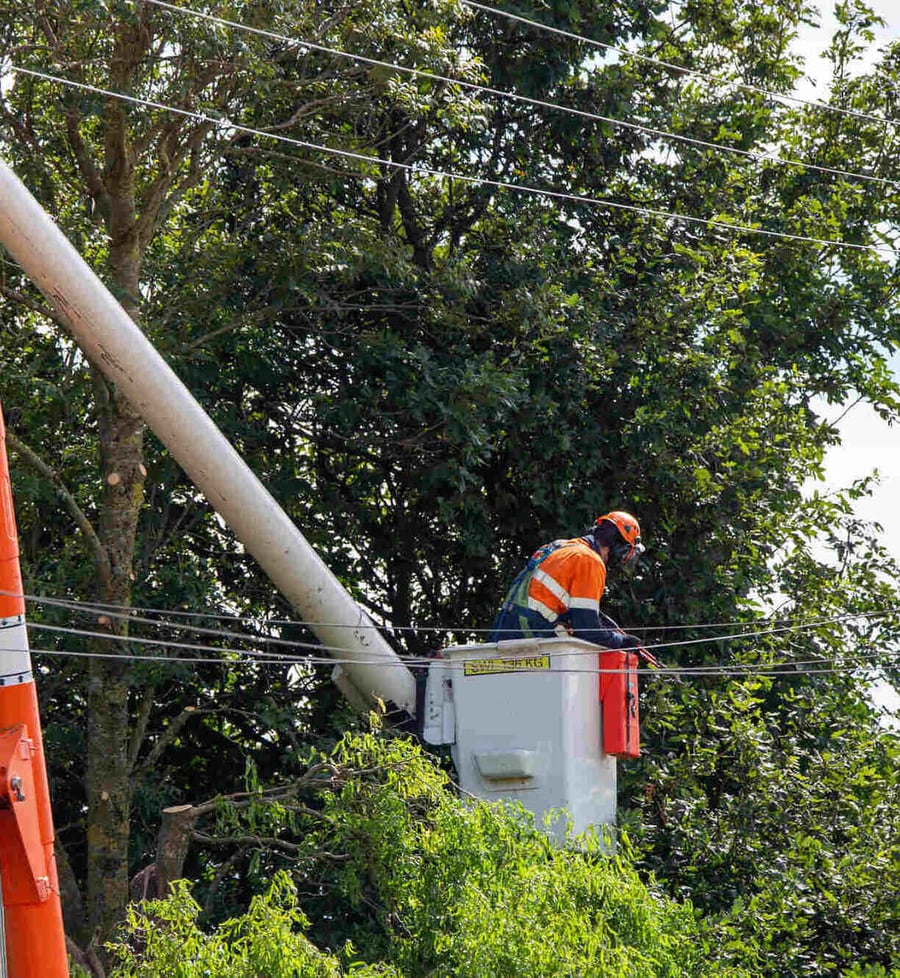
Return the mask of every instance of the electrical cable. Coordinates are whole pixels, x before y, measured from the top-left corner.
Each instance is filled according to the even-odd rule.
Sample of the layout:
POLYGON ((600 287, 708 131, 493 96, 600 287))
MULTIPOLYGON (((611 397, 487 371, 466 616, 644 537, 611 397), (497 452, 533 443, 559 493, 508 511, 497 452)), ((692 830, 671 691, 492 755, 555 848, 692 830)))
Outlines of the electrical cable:
MULTIPOLYGON (((276 666, 313 665, 317 663, 304 660, 277 661, 268 659, 259 660, 247 658, 159 656, 122 653, 107 653, 92 651, 79 651, 56 649, 37 649, 33 648, 29 649, 30 655, 66 658, 91 658, 105 660, 119 660, 129 662, 142 662, 199 665, 265 665, 276 666)), ((11 651, 20 651, 0 648, 0 654, 11 651)))
POLYGON ((876 123, 885 126, 899 126, 900 121, 834 105, 817 100, 810 100, 784 93, 777 92, 721 76, 720 78, 664 60, 655 58, 626 48, 609 44, 572 32, 552 26, 472 0, 459 0, 463 5, 575 41, 636 60, 662 67, 701 81, 708 81, 778 100, 876 123))
MULTIPOLYGON (((102 605, 93 610, 90 606, 79 607, 77 602, 59 601, 50 600, 43 603, 52 606, 64 607, 84 615, 92 615, 125 621, 131 624, 142 624, 205 635, 230 639, 234 641, 242 641, 290 647, 302 647, 319 648, 317 643, 305 643, 279 637, 256 633, 238 632, 226 629, 172 622, 126 612, 107 610, 102 605)), ((358 629, 379 628, 373 623, 354 626, 358 629)), ((307 623, 285 620, 286 624, 308 627, 307 623)), ((342 626, 330 626, 355 628, 346 624, 342 626)))
MULTIPOLYGON (((122 618, 129 618, 133 612, 149 615, 155 614, 186 618, 228 621, 238 623, 262 621, 259 616, 243 616, 236 614, 178 609, 158 608, 99 602, 87 602, 74 599, 53 598, 40 595, 18 594, 0 590, 0 595, 21 598, 32 603, 81 611, 85 613, 107 613, 122 618)), ((306 625, 306 622, 289 619, 266 619, 264 623, 268 625, 306 625)), ((373 623, 356 626, 340 623, 330 627, 380 627, 373 623)), ((183 627, 175 623, 163 623, 175 627, 183 627)))
MULTIPOLYGON (((881 664, 869 662, 850 665, 825 658, 805 662, 788 662, 761 664, 738 664, 730 666, 664 667, 640 670, 643 678, 678 679, 684 677, 701 678, 769 678, 785 676, 797 678, 811 675, 846 674, 881 664)), ((250 658, 245 656, 236 658, 159 656, 50 649, 30 649, 31 655, 67 658, 91 658, 132 662, 234 666, 238 665, 271 666, 327 666, 360 664, 356 659, 308 658, 275 660, 250 658)), ((547 673, 617 675, 627 674, 630 670, 603 668, 599 667, 559 668, 541 671, 547 673)), ((423 663, 427 666, 440 664, 440 668, 452 673, 464 669, 465 659, 450 663, 430 658, 423 663)), ((385 660, 377 663, 369 662, 365 664, 389 667, 408 667, 406 662, 385 660)), ((19 652, 23 650, 0 648, 0 652, 19 652)), ((504 674, 535 670, 522 670, 508 669, 504 674)))
MULTIPOLYGON (((67 609, 86 615, 102 615, 131 622, 183 630, 204 634, 289 646, 297 644, 292 640, 256 633, 236 633, 226 629, 218 629, 149 617, 151 615, 168 615, 186 618, 199 618, 237 623, 261 623, 260 617, 229 615, 215 613, 141 607, 89 602, 30 595, 16 595, 0 590, 0 595, 23 598, 30 603, 67 609)), ((429 626, 419 629, 414 626, 380 625, 370 620, 353 624, 342 622, 338 623, 312 622, 295 619, 265 619, 262 624, 269 627, 288 626, 311 628, 319 626, 357 630, 372 629, 394 634, 403 632, 490 631, 490 629, 469 629, 429 626)))
POLYGON ((422 165, 410 164, 319 144, 253 128, 226 119, 214 117, 202 112, 184 109, 155 101, 127 95, 97 86, 5 62, 0 65, 0 71, 5 70, 133 104, 168 112, 243 134, 253 135, 302 148, 372 165, 378 165, 415 174, 460 181, 468 184, 515 191, 529 195, 640 214, 645 216, 800 243, 894 256, 898 252, 892 246, 863 244, 775 231, 728 221, 702 218, 624 202, 548 189, 496 179, 442 170, 422 165))
MULTIPOLYGON (((262 658, 283 656, 282 653, 253 649, 248 650, 213 646, 141 636, 121 635, 111 632, 99 632, 93 630, 46 624, 38 622, 29 622, 27 627, 32 630, 71 635, 91 639, 181 649, 188 651, 203 651, 258 656, 262 658)), ((344 653, 349 656, 355 654, 351 649, 324 645, 320 643, 292 642, 283 642, 295 648, 320 651, 327 650, 344 653)), ((370 661, 361 657, 354 661, 366 662, 370 661)))
MULTIPOLYGON (((239 662, 281 666, 325 666, 363 664, 389 667, 426 668, 441 660, 434 657, 404 657, 369 660, 353 657, 303 655, 297 656, 253 650, 215 647, 135 636, 125 636, 60 626, 46 626, 35 622, 30 628, 96 639, 212 653, 211 657, 173 657, 127 653, 70 652, 66 650, 40 650, 45 654, 72 655, 78 657, 96 657, 134 661, 213 664, 232 664, 239 662)), ((809 674, 846 671, 844 662, 824 670, 821 666, 839 661, 819 656, 813 659, 793 660, 777 663, 738 663, 730 665, 661 667, 647 672, 675 676, 748 676, 752 675, 809 674)), ((467 661, 484 657, 486 649, 498 650, 497 643, 488 643, 481 652, 473 650, 470 656, 459 657, 452 663, 445 663, 444 668, 458 669, 467 661)), ((578 657, 597 654, 595 649, 559 651, 544 648, 540 654, 550 659, 566 655, 578 657)), ((337 647, 304 643, 288 643, 300 648, 349 654, 348 650, 337 647)), ((895 663, 897 653, 893 653, 887 663, 874 658, 857 663, 859 669, 895 663)), ((531 658, 531 653, 511 650, 506 659, 531 658)), ((595 670, 580 668, 560 671, 581 672, 595 670)), ((627 671, 598 669, 599 672, 623 672, 627 671)), ((672 645, 695 644, 695 640, 672 645)), ((649 648, 671 647, 667 644, 649 648)), ((797 630, 789 627, 778 631, 797 630)), ((742 634, 732 638, 748 637, 742 634)))
MULTIPOLYGON (((194 618, 202 618, 239 623, 258 622, 258 618, 171 609, 149 608, 43 597, 35 595, 14 595, 0 590, 0 594, 23 598, 30 603, 68 609, 84 615, 104 615, 130 622, 186 631, 234 640, 267 643, 289 647, 296 644, 293 640, 267 635, 218 629, 163 620, 145 615, 171 615, 194 618)), ((772 626, 780 624, 790 625, 796 632, 844 621, 881 618, 900 614, 900 607, 880 610, 850 613, 846 612, 826 618, 798 620, 791 618, 764 618, 748 621, 705 622, 692 625, 642 625, 631 628, 634 633, 644 634, 650 632, 718 629, 739 627, 758 629, 760 625, 772 626)), ((314 629, 319 625, 334 629, 349 628, 355 630, 374 629, 387 634, 462 632, 468 634, 493 634, 498 629, 469 627, 462 625, 380 625, 375 622, 320 622, 289 618, 273 618, 263 622, 268 627, 288 626, 314 629)), ((741 637, 751 638, 764 633, 759 631, 741 632, 741 637)), ((718 641, 718 636, 713 636, 709 641, 718 641)))
POLYGON ((366 56, 354 54, 309 41, 246 25, 190 8, 175 5, 162 0, 143 0, 143 2, 170 11, 204 20, 219 25, 323 53, 378 67, 382 67, 430 80, 451 84, 467 90, 555 111, 702 148, 728 153, 758 162, 767 162, 779 165, 789 165, 844 178, 867 181, 881 185, 895 187, 900 185, 899 181, 868 174, 815 164, 802 160, 783 157, 769 153, 760 153, 668 131, 568 106, 486 86, 422 69, 408 67, 366 56))
MULTIPOLYGON (((147 612, 198 617, 209 617, 236 622, 255 621, 259 619, 233 617, 164 609, 135 608, 130 606, 88 602, 25 594, 14 594, 0 589, 0 595, 24 599, 30 603, 63 608, 85 614, 104 614, 110 617, 138 623, 184 630, 220 637, 289 646, 320 647, 311 643, 304 643, 272 636, 223 630, 164 621, 132 612, 147 612)), ((640 626, 633 629, 636 634, 657 631, 697 630, 742 627, 756 630, 691 640, 693 642, 710 642, 728 639, 751 638, 771 634, 776 627, 779 632, 800 632, 836 623, 860 619, 869 620, 900 615, 900 606, 857 613, 843 612, 832 616, 798 621, 792 618, 764 618, 751 621, 732 621, 662 626, 640 626)), ((265 623, 270 626, 283 625, 314 629, 318 626, 331 628, 374 629, 389 633, 459 632, 476 634, 495 633, 495 628, 478 628, 461 625, 427 626, 402 626, 380 625, 374 622, 344 623, 286 619, 274 619, 265 623)), ((653 647, 675 647, 681 643, 674 641, 653 647)))
MULTIPOLYGON (((315 656, 290 656, 286 654, 255 649, 236 649, 141 636, 124 635, 42 623, 29 623, 29 629, 104 641, 177 649, 194 652, 208 652, 220 655, 227 654, 300 663, 317 661, 315 656)), ((345 660, 330 655, 326 661, 335 663, 344 661, 357 664, 394 666, 401 664, 409 667, 426 666, 434 661, 434 657, 397 656, 397 660, 379 657, 369 658, 342 647, 316 643, 292 643, 295 648, 319 652, 339 653, 349 657, 345 660)), ((694 639, 677 642, 650 644, 643 647, 649 651, 669 650, 713 642, 736 640, 795 631, 790 626, 772 629, 749 636, 743 633, 706 639, 694 639)), ((571 650, 542 650, 540 654, 552 658, 568 656, 588 656, 597 654, 597 648, 571 650)), ((823 656, 814 659, 790 661, 792 666, 813 665, 823 661, 823 656)), ((510 650, 508 658, 529 657, 534 653, 510 650)), ((480 649, 501 651, 497 642, 483 644, 480 649)), ((473 650, 469 658, 483 658, 486 652, 473 650)))

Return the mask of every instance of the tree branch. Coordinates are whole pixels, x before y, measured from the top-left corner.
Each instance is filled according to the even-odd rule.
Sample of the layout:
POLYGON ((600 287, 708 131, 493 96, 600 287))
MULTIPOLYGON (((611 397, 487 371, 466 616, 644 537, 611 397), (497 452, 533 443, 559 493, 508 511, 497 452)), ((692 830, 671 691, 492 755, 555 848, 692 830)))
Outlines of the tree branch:
POLYGON ((185 352, 189 353, 202 346, 210 340, 230 331, 260 324, 277 311, 284 312, 284 308, 268 305, 249 313, 243 312, 235 316, 227 323, 205 334, 189 343, 185 348, 185 352))
POLYGON ((132 752, 131 756, 132 770, 132 777, 136 778, 154 766, 190 720, 194 717, 205 714, 214 714, 222 711, 211 709, 197 709, 193 704, 184 708, 169 724, 162 733, 140 766, 136 767, 137 756, 146 726, 140 732, 137 723, 132 739, 132 752))
POLYGON ((202 832, 194 831, 191 839, 210 847, 236 846, 241 849, 250 848, 271 848, 295 855, 301 852, 301 846, 273 836, 265 836, 247 835, 218 837, 210 836, 202 832))
POLYGON ((137 717, 132 732, 128 753, 128 762, 130 768, 134 774, 134 768, 149 722, 155 697, 155 689, 152 684, 148 684, 144 689, 137 717))
POLYGON ((20 304, 24 306, 30 310, 55 322, 64 328, 68 334, 68 328, 58 315, 53 308, 38 301, 31 298, 18 290, 12 289, 4 285, 0 285, 0 295, 12 302, 20 304))
POLYGON ((60 500, 82 534, 93 556, 98 577, 102 583, 107 584, 111 579, 112 574, 109 557, 92 524, 56 472, 45 462, 11 430, 7 428, 7 442, 20 457, 25 462, 41 475, 52 483, 60 500))
POLYGON ((84 935, 86 920, 81 890, 69 859, 66 847, 62 844, 60 836, 63 829, 57 828, 54 849, 56 858, 64 923, 66 931, 75 935, 81 939, 84 935))
POLYGON ((290 784, 278 786, 260 791, 246 791, 217 796, 193 807, 197 817, 217 810, 223 802, 238 808, 246 807, 255 801, 283 801, 294 797, 302 790, 316 785, 333 784, 341 772, 332 764, 324 762, 309 768, 305 774, 290 784), (327 773, 328 778, 319 778, 321 773, 327 773))
POLYGON ((91 197, 96 203, 100 213, 104 219, 108 219, 111 204, 110 198, 98 169, 81 135, 79 127, 81 120, 80 115, 72 108, 67 108, 65 115, 67 136, 77 164, 84 179, 87 190, 91 197))
POLYGON ((193 160, 187 176, 172 190, 179 169, 186 158, 201 147, 202 143, 215 128, 213 123, 205 122, 196 126, 180 147, 175 146, 175 133, 160 140, 160 155, 161 171, 142 196, 139 216, 137 220, 137 234, 142 247, 146 247, 157 229, 157 223, 162 211, 170 209, 189 189, 197 183, 203 171, 198 158, 193 160))
POLYGON ((82 951, 70 936, 66 935, 66 945, 68 954, 79 967, 93 978, 106 978, 106 973, 93 947, 89 946, 87 951, 82 951))

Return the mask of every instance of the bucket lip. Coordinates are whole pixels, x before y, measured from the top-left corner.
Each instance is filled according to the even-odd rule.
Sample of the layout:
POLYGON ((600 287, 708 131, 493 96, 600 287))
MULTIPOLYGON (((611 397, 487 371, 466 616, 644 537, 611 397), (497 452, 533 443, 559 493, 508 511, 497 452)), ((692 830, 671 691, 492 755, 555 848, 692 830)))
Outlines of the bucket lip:
POLYGON ((579 652, 602 652, 607 650, 603 647, 585 640, 572 637, 549 637, 545 638, 520 638, 488 643, 477 643, 449 646, 440 650, 440 656, 444 658, 474 657, 481 658, 505 658, 517 656, 532 656, 551 652, 558 654, 568 649, 579 652))

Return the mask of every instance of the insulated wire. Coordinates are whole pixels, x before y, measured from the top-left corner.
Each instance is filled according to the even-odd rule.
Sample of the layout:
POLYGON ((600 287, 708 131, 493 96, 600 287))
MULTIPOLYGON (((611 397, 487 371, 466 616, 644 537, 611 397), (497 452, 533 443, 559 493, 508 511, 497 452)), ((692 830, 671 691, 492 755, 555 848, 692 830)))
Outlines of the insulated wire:
MULTIPOLYGON (((180 649, 197 652, 225 653, 275 659, 289 657, 284 653, 219 647, 151 637, 126 635, 65 626, 36 623, 27 623, 29 629, 105 641, 180 649)), ((783 626, 752 633, 740 633, 703 638, 643 645, 647 651, 670 650, 714 642, 731 641, 797 632, 796 627, 783 626)), ((306 649, 316 652, 325 651, 355 656, 348 661, 360 663, 378 665, 384 662, 391 665, 397 664, 391 659, 374 658, 369 659, 349 649, 318 643, 292 642, 287 644, 297 649, 306 649)), ((583 656, 596 654, 596 648, 587 650, 547 650, 540 653, 551 658, 568 655, 583 656)), ((405 665, 424 665, 434 660, 430 657, 398 656, 398 660, 405 665)), ((510 652, 510 659, 522 655, 528 657, 530 652, 510 652)), ((486 643, 481 647, 499 649, 498 643, 486 643)), ((813 663, 822 661, 822 657, 804 662, 813 663)), ((472 657, 478 658, 483 654, 473 651, 472 657)), ((297 657, 297 661, 310 661, 305 658, 297 657)), ((794 659, 792 664, 797 665, 802 663, 794 659)))
MULTIPOLYGON (((180 609, 157 608, 99 602, 87 602, 74 599, 53 598, 40 595, 16 594, 12 592, 0 590, 0 595, 22 599, 37 604, 82 610, 88 613, 111 613, 122 612, 114 617, 128 618, 133 613, 152 615, 167 615, 177 617, 227 621, 238 623, 261 621, 260 616, 230 614, 202 611, 191 611, 180 609)), ((292 619, 265 619, 265 625, 304 625, 309 623, 292 619)), ((343 623, 332 627, 380 627, 373 623, 353 626, 343 623)), ((183 627, 173 622, 168 624, 172 627, 183 627)))
MULTIPOLYGON (((840 615, 829 619, 822 619, 800 624, 794 623, 782 627, 753 632, 741 632, 736 634, 681 642, 658 643, 647 647, 653 649, 670 649, 684 645, 745 639, 786 632, 796 632, 843 620, 853 616, 840 615)), ((223 652, 219 647, 214 648, 169 640, 159 640, 145 637, 119 636, 112 633, 76 629, 35 623, 31 627, 40 630, 56 631, 110 641, 133 641, 137 643, 194 650, 223 652)), ((189 626, 187 630, 196 633, 226 638, 232 641, 250 641, 297 649, 324 650, 348 654, 348 650, 316 643, 307 643, 266 636, 243 634, 224 630, 189 626)), ((151 624, 157 627, 184 628, 181 624, 164 622, 154 619, 141 618, 125 613, 107 613, 111 616, 131 621, 151 624)), ((284 653, 228 649, 231 653, 256 655, 283 659, 284 653)), ((418 660, 412 657, 400 657, 409 665, 422 664, 430 660, 418 660)), ((894 612, 869 612, 854 617, 883 616, 894 612)), ((315 627, 315 623, 292 622, 292 624, 315 627)), ((73 602, 58 602, 69 608, 77 604, 73 602)), ((567 653, 550 651, 550 657, 567 653)), ((460 627, 442 630, 468 631, 460 627)), ((580 651, 573 654, 594 654, 580 651)), ((809 662, 822 661, 818 659, 809 662)))
MULTIPOLYGON (((338 664, 412 668, 429 666, 441 661, 435 657, 404 657, 370 660, 356 656, 352 657, 303 655, 299 656, 255 650, 226 648, 133 636, 123 636, 62 626, 51 626, 33 623, 28 628, 102 640, 211 653, 202 657, 143 655, 121 652, 107 653, 60 650, 39 650, 41 654, 80 657, 94 657, 132 661, 163 662, 187 664, 250 664, 284 666, 333 666, 338 664)), ((847 665, 835 659, 819 656, 813 659, 795 660, 772 663, 741 663, 729 665, 661 667, 646 671, 646 675, 678 676, 753 676, 813 674, 846 671, 847 665)), ((496 643, 488 643, 482 652, 473 650, 471 655, 457 657, 455 662, 443 665, 452 671, 460 669, 465 661, 483 658, 489 649, 500 651, 496 643)), ((540 655, 550 659, 566 655, 578 657, 597 654, 596 650, 580 650, 558 651, 542 649, 540 655)), ((329 650, 349 656, 349 650, 337 647, 306 643, 286 643, 320 652, 329 650)), ((896 653, 891 653, 887 662, 873 656, 853 668, 868 668, 889 665, 895 661, 896 653)), ((622 673, 627 670, 581 668, 575 669, 558 669, 553 671, 576 672, 622 673)), ((511 650, 506 659, 531 658, 533 653, 511 650)), ((689 642, 650 646, 654 648, 696 644, 696 640, 689 642)), ((745 633, 733 636, 722 636, 718 638, 747 638, 745 633)), ((795 626, 770 631, 797 631, 795 626)))
MULTIPOLYGON (((240 655, 257 656, 263 658, 286 658, 284 653, 218 647, 174 640, 141 636, 119 635, 115 633, 35 622, 29 622, 27 628, 35 630, 101 640, 201 652, 226 653, 240 655)), ((714 639, 700 639, 669 643, 662 643, 647 646, 648 650, 668 649, 689 645, 756 636, 794 630, 786 627, 749 635, 743 634, 718 637, 714 639)), ((282 641, 286 645, 298 649, 334 652, 351 655, 351 649, 317 643, 295 642, 282 641)), ((427 657, 397 656, 406 665, 422 665, 434 660, 427 657)), ((565 655, 596 655, 595 649, 564 652, 550 651, 543 653, 551 657, 565 655)), ((362 656, 348 661, 381 664, 381 658, 369 660, 362 656)), ((485 648, 495 647, 497 643, 486 643, 485 648)), ((296 661, 301 662, 311 660, 298 657, 296 661)), ((383 660, 394 665, 393 660, 383 660)))
MULTIPOLYGON (((26 594, 17 594, 0 590, 2 596, 20 598, 31 603, 63 608, 86 614, 105 614, 114 618, 161 627, 178 628, 202 634, 290 646, 298 644, 291 640, 251 633, 236 633, 231 631, 164 621, 151 617, 144 617, 143 613, 207 618, 244 623, 256 621, 260 619, 172 609, 156 609, 55 598, 26 594)), ((692 641, 718 641, 728 638, 746 638, 769 634, 772 627, 783 626, 782 631, 802 631, 840 622, 862 619, 868 620, 900 615, 900 606, 873 611, 850 613, 844 612, 829 617, 801 620, 790 618, 762 618, 750 621, 731 621, 659 626, 635 626, 633 631, 643 633, 656 631, 699 630, 744 627, 758 630, 692 641)), ((415 632, 461 632, 477 634, 492 633, 498 629, 470 627, 461 624, 434 626, 406 626, 380 625, 371 620, 354 624, 290 619, 272 619, 265 622, 267 626, 280 626, 346 628, 355 630, 372 629, 392 633, 415 632)))
MULTIPOLYGON (((827 619, 821 619, 803 623, 791 623, 778 626, 774 624, 761 629, 687 640, 665 642, 645 645, 648 650, 671 649, 694 644, 705 644, 761 637, 789 632, 797 633, 846 620, 847 616, 838 615, 827 619)), ((193 626, 186 629, 191 632, 240 641, 249 641, 289 647, 317 649, 330 648, 319 643, 298 642, 292 640, 204 627, 193 626)), ((169 624, 155 619, 129 615, 125 613, 114 613, 109 616, 132 622, 172 628, 184 628, 177 624, 169 624)), ((390 632, 389 628, 382 628, 374 623, 366 625, 329 625, 313 622, 293 622, 293 624, 314 630, 319 625, 326 627, 345 627, 355 630, 367 628, 390 632)), ((448 631, 481 633, 490 632, 519 631, 515 629, 469 629, 458 626, 426 629, 422 631, 448 631)), ((107 637, 116 637, 111 633, 89 633, 107 637)), ((36 628, 51 627, 35 624, 36 628)), ((346 651, 336 646, 335 651, 346 651)), ((889 612, 879 613, 886 616, 889 612)))
MULTIPOLYGON (((846 674, 884 664, 879 662, 855 663, 848 665, 835 659, 821 658, 802 662, 790 662, 725 666, 664 667, 644 669, 639 673, 643 678, 678 679, 684 677, 701 679, 706 678, 804 677, 809 675, 846 674)), ((236 658, 216 657, 187 657, 138 655, 127 653, 78 652, 69 650, 30 649, 32 655, 66 658, 80 658, 155 663, 238 666, 242 665, 265 666, 313 666, 360 665, 359 660, 334 658, 258 659, 240 655, 236 658)), ((543 670, 548 673, 618 675, 628 674, 634 670, 603 668, 599 667, 562 668, 543 670)), ((437 666, 452 673, 463 669, 466 660, 462 659, 452 662, 430 659, 421 662, 422 667, 437 666)), ((366 662, 366 666, 398 667, 409 668, 408 662, 384 660, 377 662, 366 662)), ((514 674, 533 670, 524 669, 520 670, 510 669, 498 674, 514 674)), ((0 649, 0 654, 7 652, 22 652, 22 649, 0 649)), ((9 675, 21 675, 20 671, 9 675)))
MULTIPOLYGON (((83 614, 99 614, 137 624, 147 624, 159 628, 174 629, 237 641, 261 643, 292 649, 301 648, 320 651, 349 652, 341 647, 333 647, 316 643, 308 643, 264 635, 171 622, 135 614, 134 610, 118 606, 124 610, 112 611, 108 605, 91 605, 84 603, 59 599, 36 598, 26 595, 17 595, 29 601, 64 608, 83 614)), ((854 617, 884 616, 895 612, 866 612, 856 616, 842 615, 800 623, 784 619, 788 624, 782 631, 798 632, 854 617)), ((123 636, 112 633, 74 629, 70 627, 54 626, 35 623, 32 627, 38 630, 52 630, 111 641, 116 640, 129 641, 133 636, 123 636)), ((193 650, 208 650, 209 646, 198 646, 170 640, 158 640, 141 636, 133 640, 143 644, 153 644, 193 650)), ((483 633, 496 629, 467 629, 460 626, 452 627, 446 626, 438 627, 432 626, 419 629, 409 627, 411 631, 443 632, 450 631, 483 633)), ((718 642, 727 638, 736 639, 757 637, 772 633, 770 629, 764 631, 742 632, 734 636, 715 636, 698 642, 718 642)), ((361 624, 334 623, 326 627, 360 629, 367 628, 390 632, 391 628, 379 626, 373 622, 361 624)), ((286 653, 230 649, 229 652, 282 658, 286 653)), ((282 620, 283 624, 314 629, 322 623, 304 621, 282 620)), ((432 660, 400 656, 408 664, 423 664, 432 660)), ((648 646, 655 649, 676 647, 683 643, 672 642, 648 646)), ((730 623, 749 627, 754 623, 730 623)), ((708 627, 726 627, 722 623, 708 627)), ((547 653, 552 656, 564 654, 552 652, 547 653)), ((576 654, 593 654, 592 650, 588 653, 580 652, 576 654)), ((0 592, 12 597, 8 592, 0 592)))
POLYGON ((329 47, 313 42, 246 25, 189 8, 175 5, 161 0, 143 0, 143 2, 170 11, 204 20, 219 25, 331 55, 378 67, 383 67, 426 79, 447 83, 475 92, 503 98, 537 107, 544 108, 690 145, 736 155, 753 161, 795 166, 814 171, 856 180, 868 181, 884 186, 898 186, 900 181, 811 163, 798 159, 782 157, 768 153, 759 153, 688 136, 548 101, 537 99, 417 68, 413 68, 329 47))
POLYGON ((263 619, 259 617, 231 615, 208 612, 153 608, 78 601, 23 594, 16 595, 0 590, 0 595, 22 598, 32 603, 68 609, 84 614, 103 615, 128 621, 227 637, 235 637, 254 641, 293 645, 294 641, 256 633, 235 633, 231 631, 162 620, 151 615, 206 619, 237 623, 260 623, 268 627, 280 626, 345 628, 354 630, 373 629, 392 633, 413 632, 439 632, 452 631, 487 632, 493 629, 470 629, 459 626, 406 626, 380 625, 370 619, 353 624, 346 622, 313 622, 296 619, 263 619))
POLYGON ((534 28, 633 59, 665 68, 704 82, 712 82, 771 98, 872 122, 885 126, 899 126, 900 122, 873 114, 836 106, 817 100, 807 100, 797 96, 765 89, 751 84, 735 81, 724 76, 716 77, 684 66, 629 50, 623 47, 608 44, 579 34, 555 27, 506 11, 471 0, 459 0, 464 5, 494 15, 527 25, 534 28))
POLYGON ((439 177, 476 185, 516 191, 534 196, 585 204, 737 232, 822 246, 842 248, 879 254, 896 255, 896 249, 886 245, 872 245, 780 232, 727 221, 708 219, 595 197, 574 194, 484 177, 480 177, 401 162, 327 146, 245 126, 232 121, 146 99, 132 96, 6 62, 0 65, 2 69, 130 103, 173 113, 218 127, 360 162, 379 165, 420 175, 439 177))
MULTIPOLYGON (((220 653, 214 656, 193 657, 144 655, 134 653, 36 649, 28 650, 33 654, 80 658, 93 658, 175 664, 296 666, 373 665, 388 668, 428 667, 434 665, 453 671, 461 669, 467 661, 482 661, 484 654, 459 658, 454 662, 433 658, 413 660, 392 660, 362 661, 354 658, 320 657, 307 657, 257 658, 258 652, 249 653, 243 650, 227 650, 210 648, 209 652, 220 653)), ((731 675, 758 674, 762 671, 775 670, 779 673, 793 674, 809 671, 798 666, 821 666, 834 660, 819 658, 800 662, 757 664, 745 664, 685 667, 661 667, 647 670, 646 674, 655 673, 662 675, 731 675)), ((580 667, 576 669, 556 669, 552 671, 568 673, 627 673, 627 669, 586 668, 580 667)), ((504 657, 508 661, 532 659, 532 655, 521 653, 504 657)), ((19 652, 24 650, 0 648, 0 653, 19 652)), ((186 649, 196 650, 203 647, 184 645, 186 649)), ((542 653, 544 657, 552 658, 552 654, 542 653)), ((591 655, 599 654, 592 650, 591 655)))
MULTIPOLYGON (((26 628, 35 630, 101 640, 195 651, 238 654, 264 658, 284 657, 283 653, 220 647, 158 638, 117 634, 112 632, 99 632, 94 630, 46 624, 37 622, 28 622, 26 628)), ((324 645, 320 643, 294 642, 283 642, 296 649, 307 649, 317 651, 329 650, 353 655, 353 650, 324 645)), ((356 661, 369 661, 360 657, 356 661)), ((305 661, 299 657, 294 657, 299 661, 305 661)))
MULTIPOLYGON (((227 629, 173 622, 129 612, 110 610, 110 606, 99 606, 83 605, 78 602, 49 599, 43 599, 37 602, 51 606, 62 607, 84 615, 98 615, 121 620, 131 623, 152 625, 158 628, 175 629, 215 637, 228 638, 232 640, 270 644, 277 646, 319 648, 319 643, 305 643, 259 633, 237 632, 227 629)), ((333 625, 328 627, 343 627, 357 629, 379 629, 375 623, 367 623, 354 626, 345 623, 340 626, 333 625)), ((315 623, 286 620, 280 623, 304 627, 315 627, 315 623)), ((242 621, 254 619, 228 619, 223 616, 214 616, 229 620, 242 621)), ((189 612, 179 612, 188 615, 194 614, 189 612)))

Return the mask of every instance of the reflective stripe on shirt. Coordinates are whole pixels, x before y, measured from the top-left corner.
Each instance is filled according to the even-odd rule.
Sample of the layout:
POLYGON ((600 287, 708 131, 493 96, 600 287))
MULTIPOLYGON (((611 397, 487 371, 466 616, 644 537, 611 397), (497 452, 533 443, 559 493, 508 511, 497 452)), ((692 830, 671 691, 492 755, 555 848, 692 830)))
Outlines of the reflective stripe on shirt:
POLYGON ((590 598, 570 598, 568 604, 569 609, 575 608, 591 610, 599 612, 599 600, 590 598))
POLYGON ((587 542, 577 538, 564 542, 545 557, 531 575, 526 587, 526 606, 551 623, 564 616, 571 610, 576 610, 598 613, 600 599, 605 587, 606 569, 600 556, 587 542))
POLYGON ((527 606, 529 610, 536 611, 549 622, 555 622, 559 616, 558 612, 552 609, 538 599, 529 596, 527 599, 527 606))
POLYGON ((543 570, 539 568, 533 573, 533 579, 541 583, 560 601, 567 607, 570 607, 571 597, 567 590, 558 583, 555 579, 551 577, 543 570))

